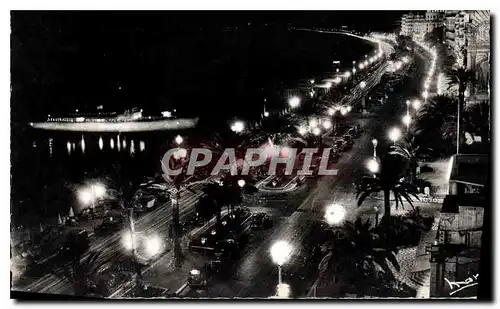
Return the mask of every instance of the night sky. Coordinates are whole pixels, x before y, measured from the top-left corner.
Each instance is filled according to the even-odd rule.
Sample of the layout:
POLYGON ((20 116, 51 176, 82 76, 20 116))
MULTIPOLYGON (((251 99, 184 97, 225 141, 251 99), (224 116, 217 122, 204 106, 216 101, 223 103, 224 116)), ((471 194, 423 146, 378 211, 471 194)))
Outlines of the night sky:
MULTIPOLYGON (((49 113, 63 115, 77 108, 81 110, 94 110, 97 105, 104 104, 106 110, 121 111, 129 107, 139 106, 152 113, 167 109, 197 106, 201 111, 210 112, 202 106, 218 104, 232 104, 223 98, 219 99, 221 91, 225 93, 225 97, 237 97, 240 92, 248 93, 248 99, 254 101, 259 85, 252 85, 248 75, 264 73, 248 71, 255 64, 242 62, 247 57, 246 53, 264 54, 263 47, 272 45, 286 36, 285 31, 289 25, 300 27, 336 27, 344 25, 359 31, 376 31, 393 30, 402 12, 395 11, 277 12, 251 12, 104 12, 80 11, 76 12, 12 12, 12 33, 11 40, 12 62, 11 76, 12 86, 12 121, 24 121, 42 119, 49 113)), ((269 54, 278 52, 270 48, 269 54)))

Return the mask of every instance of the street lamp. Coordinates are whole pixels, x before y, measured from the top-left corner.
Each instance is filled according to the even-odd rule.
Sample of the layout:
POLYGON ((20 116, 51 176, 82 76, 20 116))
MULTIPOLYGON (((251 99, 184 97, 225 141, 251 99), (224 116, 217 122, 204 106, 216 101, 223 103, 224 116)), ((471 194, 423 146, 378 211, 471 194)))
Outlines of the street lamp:
POLYGON ((295 96, 294 96, 290 98, 289 97, 288 103, 291 108, 296 108, 300 105, 300 101, 301 101, 299 97, 295 96))
POLYGON ((274 263, 277 264, 278 268, 278 285, 282 284, 282 273, 281 269, 282 267, 288 260, 292 251, 292 247, 291 246, 288 242, 284 241, 278 241, 272 245, 270 249, 271 256, 274 263))
POLYGON ((95 201, 99 199, 104 197, 106 194, 106 187, 102 184, 98 182, 90 183, 89 187, 84 188, 80 188, 77 193, 79 199, 82 204, 86 205, 91 204, 93 209, 95 206, 95 201))
POLYGON ((363 67, 365 67, 363 63, 360 63, 358 66, 358 68, 361 70, 365 68, 363 67))
POLYGON ((403 116, 402 120, 403 124, 405 124, 408 132, 409 129, 409 126, 411 122, 411 118, 409 114, 405 114, 407 115, 403 116))
POLYGON ((326 85, 326 87, 330 89, 332 87, 332 83, 331 82, 327 82, 326 85))
POLYGON ((309 127, 314 128, 316 128, 318 126, 318 122, 317 119, 313 118, 309 120, 309 127))
POLYGON ((366 166, 370 172, 374 174, 374 178, 376 173, 377 174, 378 173, 380 169, 380 165, 379 164, 375 159, 376 158, 369 159, 366 166))
POLYGON ((312 131, 312 132, 314 135, 319 136, 321 133, 321 129, 319 127, 315 127, 312 131))
POLYGON ((412 105, 415 110, 417 110, 421 107, 421 103, 420 100, 416 99, 414 100, 412 105))
POLYGON ((366 83, 367 82, 363 81, 361 82, 360 83, 360 88, 363 89, 366 87, 366 83))
POLYGON ((345 116, 348 112, 348 109, 346 107, 342 106, 340 110, 341 115, 345 116))
POLYGON ((426 100, 428 97, 428 92, 426 89, 422 94, 423 98, 426 100))
POLYGON ((376 158, 376 148, 378 144, 378 143, 377 139, 373 139, 372 141, 373 147, 373 157, 376 158))
POLYGON ((401 135, 401 130, 399 128, 395 127, 389 131, 389 139, 395 144, 396 141, 400 139, 401 135))
POLYGON ((346 213, 346 211, 343 205, 339 204, 331 204, 326 207, 324 217, 327 222, 330 226, 339 224, 344 220, 346 213))
POLYGON ((245 126, 244 122, 240 121, 235 121, 231 126, 231 130, 236 133, 240 133, 244 131, 245 127, 245 126))
POLYGON ((303 136, 307 134, 307 128, 303 126, 300 126, 298 129, 299 134, 303 136))
POLYGON ((329 116, 333 116, 335 113, 335 109, 331 108, 330 109, 329 107, 327 112, 329 116))
POLYGON ((241 179, 237 181, 238 186, 241 188, 242 188, 244 187, 246 182, 245 181, 244 179, 241 179))
POLYGON ((315 80, 314 79, 310 79, 310 83, 313 84, 315 83, 315 80))
POLYGON ((322 122, 323 127, 327 130, 331 128, 332 126, 332 124, 330 120, 327 119, 323 121, 322 122))
POLYGON ((178 135, 175 137, 175 142, 178 146, 179 145, 183 143, 183 139, 182 136, 178 135))

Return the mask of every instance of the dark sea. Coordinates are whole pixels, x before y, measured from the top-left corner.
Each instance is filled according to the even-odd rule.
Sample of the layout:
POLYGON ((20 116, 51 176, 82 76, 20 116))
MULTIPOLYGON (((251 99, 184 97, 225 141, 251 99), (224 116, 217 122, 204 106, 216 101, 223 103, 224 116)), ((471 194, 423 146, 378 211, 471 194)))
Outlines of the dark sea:
MULTIPOLYGON (((258 119, 265 104, 268 109, 279 109, 287 105, 284 90, 294 88, 300 83, 312 78, 319 80, 336 72, 333 61, 340 61, 340 68, 352 68, 352 62, 363 58, 375 47, 365 42, 348 36, 289 30, 287 26, 263 23, 257 26, 233 26, 222 29, 201 29, 161 45, 161 49, 155 49, 155 42, 141 45, 141 49, 129 55, 130 59, 121 68, 123 93, 109 94, 104 98, 91 97, 93 89, 82 95, 86 100, 83 108, 111 102, 114 109, 136 106, 151 111, 175 109, 180 116, 200 117, 200 121, 211 123, 214 130, 228 125, 226 120, 236 117, 244 119, 258 119), (135 77, 122 72, 127 68, 134 72, 135 77)), ((40 221, 68 213, 70 206, 80 209, 75 190, 87 181, 103 179, 107 176, 116 177, 115 166, 119 166, 121 175, 136 180, 145 176, 153 176, 161 172, 159 163, 164 153, 170 146, 175 135, 188 136, 194 132, 163 132, 123 134, 37 131, 28 127, 28 122, 37 119, 30 119, 27 110, 32 109, 34 117, 41 114, 41 107, 34 103, 32 107, 24 101, 22 111, 16 108, 16 99, 30 100, 28 95, 14 97, 12 101, 13 119, 12 125, 11 164, 12 200, 11 204, 12 222, 16 224, 36 224, 40 221)), ((108 71, 120 64, 110 58, 101 68, 94 66, 96 80, 104 79, 108 71)), ((79 63, 78 67, 84 71, 85 63, 79 63)), ((57 93, 52 93, 53 100, 57 100, 57 93)))

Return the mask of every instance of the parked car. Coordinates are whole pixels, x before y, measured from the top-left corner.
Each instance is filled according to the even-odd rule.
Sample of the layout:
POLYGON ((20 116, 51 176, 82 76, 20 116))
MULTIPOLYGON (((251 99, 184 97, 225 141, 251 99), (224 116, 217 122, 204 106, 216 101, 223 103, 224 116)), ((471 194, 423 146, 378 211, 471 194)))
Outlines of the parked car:
POLYGON ((187 218, 186 219, 184 223, 185 226, 201 226, 206 223, 206 219, 203 218, 197 213, 187 218))
POLYGON ((346 134, 346 135, 343 136, 343 139, 346 143, 348 147, 352 146, 354 143, 354 141, 351 135, 346 134))
POLYGON ((57 252, 56 258, 61 262, 66 262, 71 260, 76 257, 81 256, 89 248, 90 244, 88 233, 84 230, 80 230, 72 230, 67 234, 64 242, 57 252))
POLYGON ((257 213, 252 216, 252 221, 251 225, 252 229, 257 230, 267 229, 272 227, 273 223, 272 218, 271 220, 270 216, 265 213, 257 213))
POLYGON ((122 229, 124 224, 124 220, 122 216, 111 216, 104 218, 100 225, 94 228, 94 233, 98 236, 105 236, 110 235, 122 229))
POLYGON ((337 149, 332 149, 330 156, 331 158, 330 157, 331 162, 335 163, 339 160, 341 156, 336 150, 337 149))
POLYGON ((345 141, 341 140, 336 140, 334 144, 338 152, 342 152, 346 150, 346 149, 347 143, 346 145, 345 141))

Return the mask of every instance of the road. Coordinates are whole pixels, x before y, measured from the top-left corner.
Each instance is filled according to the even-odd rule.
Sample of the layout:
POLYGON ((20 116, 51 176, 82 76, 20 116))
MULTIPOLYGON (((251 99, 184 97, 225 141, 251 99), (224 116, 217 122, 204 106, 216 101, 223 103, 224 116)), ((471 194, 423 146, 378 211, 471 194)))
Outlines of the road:
MULTIPOLYGON (((274 230, 265 234, 257 241, 250 245, 245 255, 238 263, 231 280, 215 282, 205 289, 189 289, 184 295, 188 297, 249 297, 266 298, 275 294, 277 281, 277 267, 272 262, 269 251, 270 244, 278 240, 287 240, 294 249, 291 262, 284 266, 283 281, 291 286, 293 297, 302 297, 306 295, 312 283, 316 278, 305 271, 307 265, 301 265, 300 256, 306 256, 310 249, 311 239, 316 236, 315 230, 323 221, 324 210, 325 206, 331 203, 340 203, 346 208, 346 220, 353 220, 358 217, 374 219, 373 205, 381 202, 376 200, 358 208, 356 205, 354 188, 352 184, 359 175, 364 172, 365 161, 372 156, 373 150, 371 140, 376 137, 379 141, 378 151, 384 151, 387 147, 385 135, 389 127, 393 125, 400 125, 400 116, 404 108, 404 101, 399 101, 399 96, 391 95, 378 116, 355 120, 361 122, 365 132, 355 143, 352 150, 343 154, 337 165, 339 172, 335 178, 327 177, 321 178, 315 182, 308 188, 283 196, 260 196, 265 201, 261 207, 265 207, 278 223, 274 230), (401 108, 391 108, 397 105, 401 108)), ((420 87, 420 81, 413 81, 408 87, 408 93, 411 93, 420 87)), ((421 59, 417 59, 417 71, 424 72, 424 66, 421 59)))

